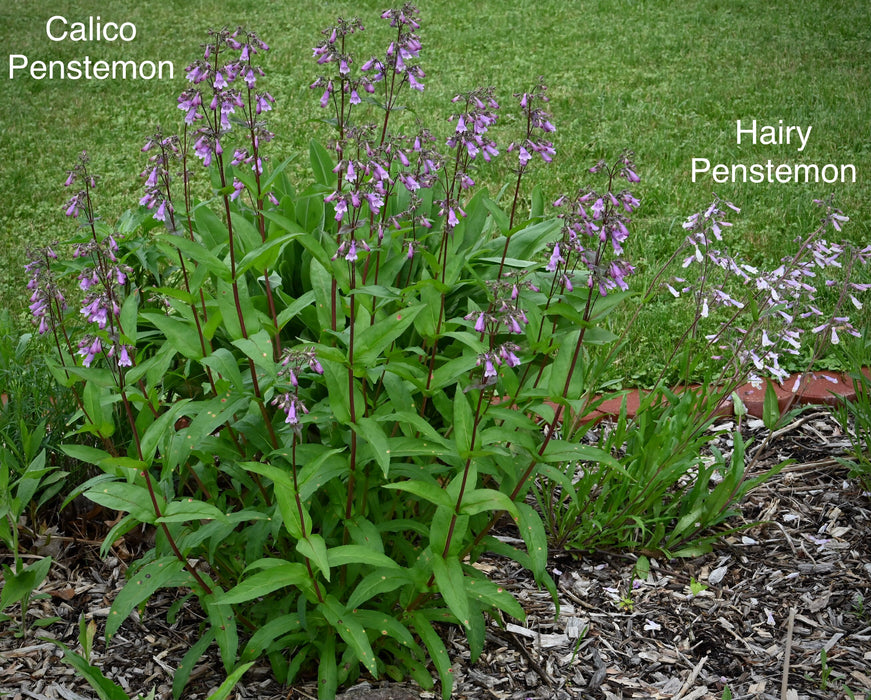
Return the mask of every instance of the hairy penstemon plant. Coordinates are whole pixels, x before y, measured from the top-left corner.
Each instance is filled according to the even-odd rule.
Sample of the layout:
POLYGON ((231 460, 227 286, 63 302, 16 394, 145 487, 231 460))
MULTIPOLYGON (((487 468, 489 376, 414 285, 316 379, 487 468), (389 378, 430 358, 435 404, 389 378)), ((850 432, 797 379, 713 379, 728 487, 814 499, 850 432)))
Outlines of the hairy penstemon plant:
MULTIPOLYGON (((824 211, 819 227, 797 242, 797 250, 772 271, 751 266, 721 250, 727 210, 739 211, 734 205, 718 198, 703 212, 690 216, 683 226, 689 232, 683 244, 655 278, 653 288, 661 283, 674 297, 689 296, 696 309, 695 318, 677 342, 668 366, 677 365, 683 378, 694 376, 700 366, 708 366, 702 388, 668 389, 661 376, 655 387, 642 398, 634 418, 621 411, 614 425, 600 432, 596 445, 615 457, 619 467, 611 470, 589 463, 565 465, 566 476, 574 481, 569 491, 554 481, 544 482, 537 493, 552 545, 578 550, 630 549, 649 554, 685 557, 703 553, 725 532, 721 526, 738 512, 733 508, 754 487, 777 471, 782 464, 756 475, 755 470, 778 423, 791 414, 781 414, 772 387, 767 390, 764 419, 770 435, 747 458, 740 432, 734 432, 732 456, 722 454, 714 444, 726 429, 714 430, 714 423, 738 386, 748 381, 762 385, 763 377, 782 382, 789 376, 778 360, 783 352, 798 356, 804 332, 814 334, 807 371, 820 359, 826 342, 839 344, 841 335, 858 335, 843 308, 848 300, 855 309, 863 308, 856 294, 870 289, 852 273, 868 264, 871 248, 859 249, 825 240, 830 229, 838 231, 848 218, 828 200, 817 202, 824 211), (839 290, 834 302, 824 307, 818 300, 829 289, 839 290), (672 265, 680 262, 683 276, 664 281, 672 265), (720 371, 710 366, 710 355, 722 351, 720 371), (693 267, 698 266, 698 274, 689 279, 693 267)), ((597 351, 606 359, 589 366, 603 369, 619 348, 620 342, 597 351)), ((801 379, 786 387, 797 397, 803 386, 801 379)))
MULTIPOLYGON (((75 392, 79 439, 65 450, 103 472, 79 489, 97 503, 127 513, 106 537, 107 546, 142 522, 155 528, 155 545, 128 573, 128 583, 113 603, 105 631, 110 640, 129 613, 162 586, 190 588, 209 620, 202 641, 191 649, 174 681, 178 698, 195 661, 214 640, 231 679, 264 655, 281 683, 316 673, 321 698, 365 673, 434 684, 426 664, 428 653, 448 698, 453 680, 448 652, 438 633, 440 623, 461 625, 475 659, 484 648, 486 611, 522 618, 525 612, 509 592, 489 581, 475 565, 486 550, 514 559, 554 592, 546 567, 547 535, 540 513, 525 500, 537 478, 553 480, 566 495, 576 488, 564 464, 597 464, 598 474, 626 471, 610 445, 584 445, 571 422, 591 409, 603 367, 624 341, 601 324, 630 294, 626 279, 634 270, 622 255, 638 199, 618 182, 639 183, 630 152, 591 168, 607 185, 560 199, 559 214, 550 217, 536 188, 528 215, 520 207, 522 183, 534 153, 547 163, 554 154, 543 83, 518 96, 526 128, 506 150, 519 159, 508 211, 475 186, 478 168, 500 154, 490 132, 499 107, 494 87, 458 93, 443 141, 422 123, 406 134, 396 124, 400 98, 423 88, 416 8, 408 4, 381 15, 396 31, 383 56, 360 62, 352 49, 363 22, 341 19, 326 30, 313 55, 324 73, 313 82, 335 133, 326 147, 312 140, 309 152, 314 181, 306 186, 290 182, 264 118, 276 102, 260 85, 266 74, 254 59, 269 47, 246 29, 212 31, 178 102, 185 123, 178 137, 157 131, 146 142, 145 193, 138 209, 110 226, 96 216, 92 195, 97 183, 85 155, 69 173, 67 213, 81 223, 72 261, 59 260, 54 248, 37 252, 31 265, 34 317, 57 348, 56 377, 75 392), (489 533, 506 512, 514 520, 526 547, 513 548, 489 533), (215 196, 199 203, 192 164, 201 159, 215 196), (63 282, 78 279, 81 303, 74 311, 63 282)), ((690 448, 699 410, 682 410, 690 448)))

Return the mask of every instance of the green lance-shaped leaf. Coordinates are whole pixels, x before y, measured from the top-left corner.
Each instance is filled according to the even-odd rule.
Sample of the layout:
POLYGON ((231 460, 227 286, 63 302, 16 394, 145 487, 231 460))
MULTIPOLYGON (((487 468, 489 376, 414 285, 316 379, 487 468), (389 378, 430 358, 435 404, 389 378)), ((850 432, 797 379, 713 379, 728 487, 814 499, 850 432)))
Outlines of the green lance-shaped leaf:
POLYGON ((219 348, 210 355, 202 359, 201 363, 206 366, 217 372, 219 376, 227 380, 235 391, 242 391, 244 383, 242 375, 239 368, 238 359, 226 348, 219 348))
POLYGON ((531 506, 523 502, 516 503, 517 511, 516 521, 519 532, 526 545, 531 564, 531 569, 537 581, 546 574, 547 556, 547 539, 544 526, 538 512, 531 506))
POLYGON ((273 359, 273 345, 268 333, 264 330, 260 330, 247 338, 239 338, 233 341, 233 345, 237 347, 273 380, 277 377, 278 367, 273 359))
POLYGON ((444 506, 450 509, 454 509, 455 503, 447 492, 435 483, 433 483, 416 480, 385 484, 384 488, 400 490, 413 494, 436 505, 444 506))
POLYGON ((331 632, 326 632, 326 638, 321 642, 320 655, 320 660, 318 666, 318 696, 319 700, 335 700, 338 683, 338 670, 335 656, 336 652, 336 640, 335 633, 331 632))
POLYGON ((416 611, 412 613, 414 627, 429 652, 431 658, 438 672, 442 687, 442 700, 450 700, 454 677, 447 651, 442 641, 422 611, 416 611))
POLYGON ((433 572, 438 589, 452 613, 463 626, 467 628, 470 626, 470 607, 464 584, 465 575, 459 560, 451 555, 446 559, 434 551, 432 561, 433 572))
POLYGON ((361 609, 354 609, 349 606, 353 616, 364 628, 375 631, 377 637, 391 636, 404 646, 412 650, 416 649, 415 640, 407 628, 395 618, 380 611, 361 609))
POLYGON ((333 171, 335 165, 330 154, 320 143, 313 139, 310 141, 309 148, 311 166, 317 183, 335 189, 337 182, 337 175, 333 171))
POLYGON ((238 647, 238 634, 236 620, 231 606, 225 603, 213 594, 201 597, 201 602, 206 609, 220 652, 223 665, 226 672, 230 673, 234 666, 238 647))
POLYGON ((388 556, 364 545, 352 544, 348 545, 341 545, 327 550, 328 563, 330 568, 334 568, 351 564, 362 564, 391 569, 399 569, 400 565, 388 556))
POLYGON ((763 421, 766 428, 770 431, 775 430, 781 416, 778 398, 773 382, 769 381, 766 384, 766 388, 763 401, 763 421))
POLYGON ((138 306, 140 298, 140 294, 138 289, 133 289, 128 295, 122 306, 119 320, 123 335, 122 341, 128 344, 135 345, 137 341, 137 324, 138 306))
POLYGON ((355 343, 355 364, 364 368, 368 368, 383 361, 382 355, 389 345, 403 333, 426 305, 421 303, 414 306, 402 308, 379 320, 364 329, 357 337, 355 343))
POLYGON ((246 577, 241 582, 221 596, 221 602, 225 604, 237 604, 268 595, 275 591, 288 586, 299 586, 305 584, 308 580, 308 574, 306 568, 303 564, 295 562, 281 562, 279 565, 263 570, 246 577))
POLYGON ((359 660, 374 677, 378 675, 376 660, 365 630, 361 623, 353 616, 352 611, 347 609, 332 595, 328 595, 323 603, 318 605, 324 616, 353 651, 359 660))
POLYGON ((492 489, 474 489, 466 492, 460 509, 460 513, 471 515, 483 512, 493 512, 506 511, 516 518, 518 515, 517 505, 505 494, 499 491, 492 489))
POLYGON ((526 617, 526 613, 511 593, 506 589, 484 578, 473 578, 467 575, 464 580, 467 594, 470 599, 478 602, 487 607, 497 608, 517 619, 522 621, 526 617))
POLYGON ((161 587, 170 586, 181 586, 190 580, 190 575, 184 572, 184 563, 174 556, 167 556, 152 562, 135 573, 116 597, 111 607, 106 624, 106 639, 108 643, 135 606, 146 600, 161 587))
MULTIPOLYGON (((217 284, 216 299, 221 314, 223 325, 231 340, 244 337, 242 332, 232 284, 219 280, 217 284)), ((242 282, 236 285, 239 298, 239 304, 246 327, 246 333, 250 335, 257 332, 260 328, 260 317, 250 297, 247 284, 242 282)), ((201 353, 196 357, 202 357, 201 353)))
POLYGON ((193 322, 159 313, 144 311, 139 316, 146 319, 162 332, 175 350, 185 357, 191 359, 199 359, 203 357, 202 347, 200 343, 197 328, 193 322))
POLYGON ((302 631, 302 622, 299 614, 293 613, 272 618, 267 622, 258 627, 257 631, 250 637, 241 655, 241 661, 255 660, 265 651, 269 650, 275 642, 285 635, 296 633, 302 631))
POLYGON ((168 503, 157 522, 187 522, 193 520, 217 520, 229 523, 229 519, 225 513, 210 503, 190 498, 183 498, 168 503))
POLYGON ((462 457, 471 449, 472 436, 474 429, 474 416, 472 408, 465 393, 459 385, 457 385, 454 399, 453 410, 453 424, 455 435, 457 450, 462 457))
MULTIPOLYGON (((153 524, 157 518, 150 493, 146 488, 133 484, 117 482, 99 484, 85 493, 86 497, 92 501, 111 509, 129 513, 142 522, 153 524)), ((155 494, 159 508, 163 508, 164 502, 160 494, 155 494)))
POLYGON ((90 665, 84 657, 74 652, 61 642, 53 639, 46 640, 55 644, 64 651, 64 662, 73 667, 80 676, 85 679, 97 694, 100 700, 130 700, 128 694, 118 685, 106 677, 97 667, 90 665))
POLYGON ((302 555, 308 559, 310 559, 321 572, 326 580, 330 582, 330 564, 326 544, 322 536, 315 533, 310 533, 306 538, 297 540, 296 550, 302 555))
POLYGON ((214 640, 214 631, 210 628, 201 637, 185 654, 179 666, 173 675, 172 695, 174 700, 179 700, 185 687, 196 664, 203 655, 208 647, 214 640))
POLYGON ((244 674, 254 663, 253 661, 241 665, 234 669, 228 676, 215 692, 208 696, 207 700, 226 700, 229 696, 235 686, 244 674))
POLYGON ((391 455, 387 436, 380 424, 371 418, 363 417, 358 419, 357 424, 352 427, 358 435, 368 441, 372 453, 382 472, 386 479, 389 473, 391 455))
POLYGON ((275 264, 284 246, 294 238, 302 234, 302 229, 297 225, 298 231, 284 234, 268 240, 246 254, 236 269, 237 279, 241 278, 248 270, 253 268, 256 272, 261 273, 267 269, 271 269, 275 264))
POLYGON ((205 267, 208 272, 225 281, 231 281, 230 267, 220 259, 206 246, 183 236, 165 235, 159 235, 157 240, 160 247, 175 254, 175 249, 181 252, 187 259, 196 261, 197 265, 205 267))
POLYGON ((46 577, 52 561, 49 556, 25 567, 20 573, 14 573, 10 567, 3 565, 4 586, 0 594, 0 610, 22 600, 33 592, 42 582, 46 577))
POLYGON ((368 574, 361 580, 348 600, 348 607, 353 610, 365 602, 380 594, 387 593, 412 582, 412 576, 405 570, 392 568, 377 569, 368 574))
POLYGON ((493 218, 500 232, 505 236, 508 232, 510 227, 508 215, 494 202, 488 198, 484 198, 483 203, 493 218))

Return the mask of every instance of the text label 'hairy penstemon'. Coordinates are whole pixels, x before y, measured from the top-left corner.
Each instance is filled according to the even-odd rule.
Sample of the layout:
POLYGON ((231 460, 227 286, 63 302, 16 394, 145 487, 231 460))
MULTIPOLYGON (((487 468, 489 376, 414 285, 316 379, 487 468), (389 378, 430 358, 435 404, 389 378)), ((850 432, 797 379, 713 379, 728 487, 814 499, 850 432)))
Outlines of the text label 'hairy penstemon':
MULTIPOLYGON (((731 182, 770 183, 788 184, 793 183, 856 183, 856 167, 852 164, 778 163, 769 158, 765 163, 711 164, 708 158, 692 158, 692 182, 709 173, 713 182, 720 184, 731 182)), ((789 145, 795 147, 798 153, 802 153, 808 144, 813 126, 783 125, 783 119, 779 120, 777 125, 763 125, 754 119, 749 122, 738 119, 736 123, 736 139, 737 145, 789 145)))

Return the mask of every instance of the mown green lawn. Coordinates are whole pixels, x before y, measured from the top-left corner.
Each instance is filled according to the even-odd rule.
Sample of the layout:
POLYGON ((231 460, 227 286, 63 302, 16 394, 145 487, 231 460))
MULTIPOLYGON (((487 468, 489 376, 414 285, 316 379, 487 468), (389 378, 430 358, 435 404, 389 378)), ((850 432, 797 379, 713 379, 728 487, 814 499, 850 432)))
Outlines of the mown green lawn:
MULTIPOLYGON (((541 74, 549 86, 558 158, 533 173, 551 199, 588 181, 586 168, 601 157, 614 158, 625 148, 633 148, 642 182, 635 189, 643 202, 627 252, 642 272, 638 286, 681 240, 683 218, 707 205, 714 191, 742 208, 729 244, 756 263, 779 260, 795 237, 812 229, 818 219, 811 200, 833 193, 853 222, 844 232, 855 242, 870 242, 869 207, 871 200, 871 4, 866 0, 785 0, 777 3, 752 0, 605 0, 582 2, 559 0, 481 0, 475 3, 441 0, 420 5, 426 91, 407 105, 437 133, 448 134, 451 95, 490 83, 497 88, 505 114, 495 134, 503 146, 519 135, 513 93, 531 88, 541 74), (715 183, 707 176, 691 181, 692 158, 706 158, 712 163, 855 164, 856 183, 715 183), (812 127, 806 147, 736 143, 736 120, 761 125, 812 127)), ((158 124, 173 132, 181 122, 174 98, 185 87, 184 66, 198 55, 207 27, 243 24, 257 31, 272 48, 266 59, 268 85, 278 104, 270 123, 277 136, 270 148, 275 161, 304 150, 309 137, 330 138, 309 85, 319 72, 310 54, 322 28, 339 16, 360 16, 368 28, 359 41, 360 60, 383 50, 391 31, 378 16, 387 5, 370 2, 169 2, 145 4, 112 0, 100 6, 101 21, 133 22, 137 36, 132 42, 53 42, 46 37, 45 24, 54 15, 85 22, 97 13, 89 3, 35 0, 0 7, 0 34, 5 52, 38 60, 173 60, 174 80, 35 80, 21 72, 9 79, 9 59, 5 57, 0 105, 0 298, 24 325, 26 321, 25 249, 69 236, 73 229, 63 215, 65 171, 83 148, 90 153, 94 170, 102 175, 99 211, 109 220, 138 203, 144 158, 139 148, 158 124)), ((625 372, 642 378, 655 369, 666 333, 678 332, 680 315, 661 302, 644 313, 625 372)), ((511 176, 507 160, 482 175, 479 181, 495 195, 511 176)), ((296 177, 306 177, 306 156, 293 165, 296 177)))

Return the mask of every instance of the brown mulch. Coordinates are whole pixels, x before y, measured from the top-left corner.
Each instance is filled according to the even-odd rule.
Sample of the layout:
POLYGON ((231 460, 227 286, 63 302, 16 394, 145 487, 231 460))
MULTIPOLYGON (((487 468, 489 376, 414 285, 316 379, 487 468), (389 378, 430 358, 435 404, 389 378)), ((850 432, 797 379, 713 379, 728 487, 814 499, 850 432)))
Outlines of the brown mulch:
MULTIPOLYGON (((838 426, 824 410, 807 414, 777 435, 762 463, 772 464, 787 458, 797 460, 749 496, 743 505, 743 519, 761 523, 722 540, 711 554, 690 560, 651 560, 651 574, 645 582, 635 579, 635 555, 607 553, 556 558, 561 616, 556 617, 553 601, 515 563, 491 557, 478 564, 492 579, 513 591, 529 615, 522 625, 513 620, 489 621, 484 655, 473 665, 459 630, 444 628, 456 678, 453 697, 474 699, 665 698, 688 700, 730 697, 789 700, 847 697, 845 685, 859 698, 871 697, 871 502, 833 458, 847 446, 838 426)), ((8 623, 0 631, 0 694, 15 699, 91 700, 97 694, 62 661, 59 648, 41 638, 52 637, 76 649, 80 614, 98 624, 92 663, 134 695, 156 689, 155 698, 170 699, 173 675, 188 647, 198 639, 202 617, 195 605, 181 604, 178 592, 158 591, 141 616, 135 611, 106 649, 100 633, 114 596, 124 583, 124 571, 131 552, 117 547, 104 562, 98 558, 99 545, 84 530, 35 541, 31 557, 54 556, 55 564, 40 591, 45 597, 32 603, 30 619, 57 617, 61 620, 17 639, 8 623)), ((274 682, 266 665, 251 669, 230 697, 263 700, 302 700, 318 697, 313 681, 283 689, 274 682)), ((411 684, 383 684, 373 681, 345 691, 342 700, 400 700, 441 697, 438 692, 423 692, 411 684)), ((224 680, 223 670, 213 647, 196 668, 183 697, 187 700, 203 700, 224 680)), ((759 421, 750 421, 745 430, 760 442, 766 432, 759 421)))

